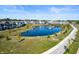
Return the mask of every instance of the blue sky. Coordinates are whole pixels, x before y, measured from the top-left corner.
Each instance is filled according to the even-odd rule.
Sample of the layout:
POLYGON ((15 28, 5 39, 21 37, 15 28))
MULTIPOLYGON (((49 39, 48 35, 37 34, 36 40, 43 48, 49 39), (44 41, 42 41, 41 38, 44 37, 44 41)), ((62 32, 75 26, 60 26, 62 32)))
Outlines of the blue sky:
POLYGON ((46 20, 79 20, 79 5, 0 5, 0 18, 11 18, 24 19, 36 19, 43 20, 41 19, 46 20))

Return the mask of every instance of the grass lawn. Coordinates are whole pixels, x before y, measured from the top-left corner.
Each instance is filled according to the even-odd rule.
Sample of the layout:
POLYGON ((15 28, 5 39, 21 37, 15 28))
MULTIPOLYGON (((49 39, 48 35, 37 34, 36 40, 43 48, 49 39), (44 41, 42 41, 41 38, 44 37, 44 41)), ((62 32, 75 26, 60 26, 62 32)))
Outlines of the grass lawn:
POLYGON ((61 28, 63 28, 62 32, 59 33, 54 35, 55 36, 46 37, 48 36, 42 37, 25 37, 19 36, 20 33, 26 30, 28 30, 34 26, 39 26, 37 25, 26 25, 25 27, 12 29, 3 31, 0 32, 0 53, 4 53, 8 54, 12 53, 17 54, 35 54, 42 53, 49 49, 57 44, 63 39, 71 32, 72 29, 69 25, 69 27, 66 25, 62 25, 63 27, 61 28))
MULTIPOLYGON (((69 47, 69 51, 66 51, 65 54, 76 54, 79 47, 79 32, 78 30, 76 37, 74 41, 69 47)), ((78 27, 78 29, 79 29, 79 28, 78 27)))

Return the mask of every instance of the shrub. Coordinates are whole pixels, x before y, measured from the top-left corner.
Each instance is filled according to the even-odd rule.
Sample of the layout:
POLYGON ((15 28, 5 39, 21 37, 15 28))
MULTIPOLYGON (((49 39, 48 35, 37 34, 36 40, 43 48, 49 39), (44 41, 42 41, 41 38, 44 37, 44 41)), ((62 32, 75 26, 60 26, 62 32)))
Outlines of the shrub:
POLYGON ((26 40, 24 38, 19 41, 20 42, 26 40))
POLYGON ((12 39, 8 37, 5 39, 10 40, 12 39))
POLYGON ((47 38, 50 38, 52 36, 48 35, 47 38))
POLYGON ((56 32, 55 35, 56 36, 57 36, 56 32))
POLYGON ((2 35, 0 35, 0 38, 4 38, 4 36, 2 35))

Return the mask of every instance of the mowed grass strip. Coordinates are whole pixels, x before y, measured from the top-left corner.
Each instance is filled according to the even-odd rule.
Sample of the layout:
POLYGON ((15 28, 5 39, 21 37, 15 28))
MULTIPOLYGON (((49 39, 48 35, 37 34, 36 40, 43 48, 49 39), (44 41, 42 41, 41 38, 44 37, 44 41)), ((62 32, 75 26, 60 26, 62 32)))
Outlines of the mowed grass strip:
POLYGON ((69 46, 69 51, 66 51, 65 54, 76 54, 79 47, 79 32, 78 30, 76 38, 73 43, 69 46))
POLYGON ((34 53, 41 53, 47 50, 51 47, 56 45, 58 43, 54 41, 55 42, 46 40, 45 39, 43 40, 31 39, 32 40, 27 40, 20 42, 14 42, 6 41, 3 43, 2 41, 0 44, 0 53, 31 53, 29 54, 34 53))

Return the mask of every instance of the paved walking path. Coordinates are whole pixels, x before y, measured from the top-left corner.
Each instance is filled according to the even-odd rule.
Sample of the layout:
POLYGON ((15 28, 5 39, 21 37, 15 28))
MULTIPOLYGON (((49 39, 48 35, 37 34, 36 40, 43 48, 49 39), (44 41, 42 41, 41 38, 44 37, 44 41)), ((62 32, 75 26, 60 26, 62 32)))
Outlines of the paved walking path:
POLYGON ((71 33, 66 37, 58 44, 54 47, 52 47, 52 48, 48 50, 41 54, 63 54, 65 51, 64 45, 65 46, 67 47, 69 43, 68 43, 70 39, 72 42, 72 39, 75 39, 75 36, 78 30, 78 29, 71 24, 70 25, 73 29, 71 33))
POLYGON ((77 54, 79 54, 79 49, 78 47, 77 54))

